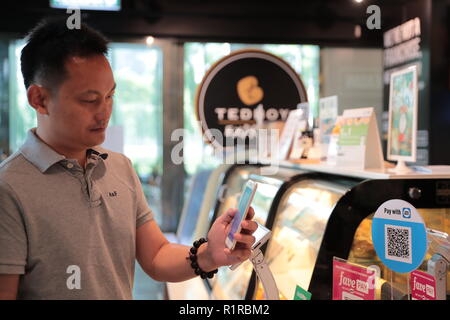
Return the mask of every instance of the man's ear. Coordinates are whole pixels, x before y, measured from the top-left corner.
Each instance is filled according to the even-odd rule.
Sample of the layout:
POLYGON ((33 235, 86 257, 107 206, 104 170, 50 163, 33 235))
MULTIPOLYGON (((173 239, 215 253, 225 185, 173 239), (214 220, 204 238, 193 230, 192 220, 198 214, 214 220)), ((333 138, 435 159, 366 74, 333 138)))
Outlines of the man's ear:
POLYGON ((48 115, 49 113, 48 109, 48 105, 50 97, 50 92, 45 88, 41 86, 33 84, 28 87, 27 92, 27 96, 29 104, 40 114, 44 115, 48 115))

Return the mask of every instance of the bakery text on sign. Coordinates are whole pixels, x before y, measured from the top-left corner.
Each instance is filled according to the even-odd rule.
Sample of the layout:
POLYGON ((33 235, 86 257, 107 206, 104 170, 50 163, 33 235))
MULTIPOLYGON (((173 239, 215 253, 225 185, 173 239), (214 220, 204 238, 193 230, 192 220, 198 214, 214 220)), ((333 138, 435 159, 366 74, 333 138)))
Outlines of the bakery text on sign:
MULTIPOLYGON (((247 137, 253 138, 256 137, 256 129, 261 128, 265 120, 272 121, 286 121, 291 108, 270 108, 265 111, 263 104, 258 104, 257 108, 217 107, 213 110, 217 116, 218 123, 225 126, 224 133, 224 137, 237 137, 243 139, 247 137)), ((236 85, 236 91, 241 102, 248 106, 254 105, 262 100, 264 96, 264 90, 259 86, 259 82, 256 76, 249 75, 240 79, 236 85)))
POLYGON ((420 19, 417 17, 410 20, 401 25, 387 31, 383 34, 384 42, 384 61, 385 67, 389 67, 403 63, 414 59, 418 59, 422 57, 422 53, 420 49, 421 35, 420 19))
POLYGON ((261 126, 265 120, 272 121, 278 121, 276 120, 286 121, 290 111, 291 110, 282 108, 278 109, 272 108, 265 110, 262 104, 260 104, 253 110, 249 108, 221 107, 215 108, 214 110, 217 116, 219 124, 225 125, 224 136, 227 137, 236 137, 243 138, 248 137, 252 138, 256 136, 256 129, 261 127, 261 126))

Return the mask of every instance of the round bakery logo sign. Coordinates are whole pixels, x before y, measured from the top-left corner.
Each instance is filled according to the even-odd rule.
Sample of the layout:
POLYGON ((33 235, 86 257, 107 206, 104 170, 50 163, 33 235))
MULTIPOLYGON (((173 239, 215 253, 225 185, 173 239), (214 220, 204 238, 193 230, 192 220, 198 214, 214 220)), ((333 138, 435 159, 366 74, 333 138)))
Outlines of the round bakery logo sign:
POLYGON ((276 56, 260 50, 243 50, 234 52, 220 60, 210 68, 204 77, 197 92, 196 103, 196 111, 205 137, 215 147, 222 148, 228 146, 234 146, 238 139, 248 142, 257 138, 257 130, 264 128, 271 122, 280 121, 286 121, 290 111, 296 109, 298 104, 307 101, 307 94, 304 86, 298 74, 290 67, 288 63, 276 56))

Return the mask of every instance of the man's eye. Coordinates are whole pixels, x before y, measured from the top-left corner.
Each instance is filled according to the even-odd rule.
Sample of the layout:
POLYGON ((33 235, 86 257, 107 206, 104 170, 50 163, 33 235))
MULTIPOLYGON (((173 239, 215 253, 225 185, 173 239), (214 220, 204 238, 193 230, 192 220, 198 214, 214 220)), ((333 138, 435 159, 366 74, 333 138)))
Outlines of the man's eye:
POLYGON ((97 101, 95 100, 81 100, 81 102, 86 103, 94 103, 97 101))

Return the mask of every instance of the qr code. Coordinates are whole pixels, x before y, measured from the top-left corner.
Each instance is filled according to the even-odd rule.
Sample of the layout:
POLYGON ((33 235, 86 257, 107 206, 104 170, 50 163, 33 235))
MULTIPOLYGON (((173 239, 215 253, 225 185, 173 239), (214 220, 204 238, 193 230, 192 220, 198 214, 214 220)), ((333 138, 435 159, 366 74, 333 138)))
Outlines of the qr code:
POLYGON ((390 225, 385 225, 385 258, 387 259, 412 264, 411 235, 411 228, 402 226, 390 225))

